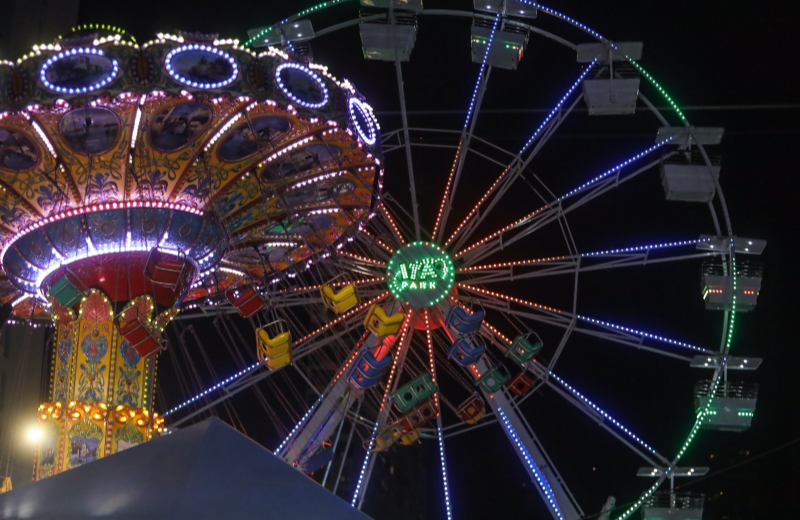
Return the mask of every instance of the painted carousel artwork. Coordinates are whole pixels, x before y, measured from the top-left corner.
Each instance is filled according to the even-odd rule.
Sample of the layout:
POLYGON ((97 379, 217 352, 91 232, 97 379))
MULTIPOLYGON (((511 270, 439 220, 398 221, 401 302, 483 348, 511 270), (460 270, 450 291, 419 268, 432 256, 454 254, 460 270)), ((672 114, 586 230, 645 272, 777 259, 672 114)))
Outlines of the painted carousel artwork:
POLYGON ((383 175, 379 149, 363 138, 356 125, 377 125, 370 107, 350 82, 334 78, 324 67, 274 48, 259 54, 213 35, 191 34, 163 35, 141 46, 108 26, 81 27, 51 44, 39 46, 15 63, 0 61, 0 302, 12 304, 16 321, 51 321, 55 326, 49 401, 39 406, 38 417, 44 433, 38 449, 35 479, 41 479, 148 441, 163 430, 163 419, 153 410, 158 354, 166 348, 161 333, 173 317, 202 298, 228 297, 235 304, 243 293, 264 294, 270 285, 328 255, 361 229, 374 211, 383 175), (349 106, 362 107, 355 117, 349 106))

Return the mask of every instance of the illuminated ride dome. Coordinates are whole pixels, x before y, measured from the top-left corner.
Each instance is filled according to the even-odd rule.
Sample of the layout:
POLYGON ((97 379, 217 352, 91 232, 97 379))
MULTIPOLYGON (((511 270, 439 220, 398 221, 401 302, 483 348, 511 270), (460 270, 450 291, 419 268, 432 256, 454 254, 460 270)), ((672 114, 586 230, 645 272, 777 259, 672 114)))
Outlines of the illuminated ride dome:
POLYGON ((52 319, 56 325, 50 401, 41 405, 38 416, 46 434, 39 455, 35 478, 42 478, 143 442, 162 429, 163 420, 153 411, 157 353, 165 348, 161 330, 178 312, 200 298, 227 294, 232 300, 251 294, 259 295, 289 271, 295 274, 335 250, 362 228, 376 202, 382 173, 378 146, 379 128, 368 104, 349 81, 336 79, 325 67, 273 48, 259 54, 212 35, 195 34, 163 35, 143 45, 108 26, 84 26, 48 45, 38 46, 16 63, 0 62, 0 240, 2 244, 2 303, 12 302, 16 320, 52 319))

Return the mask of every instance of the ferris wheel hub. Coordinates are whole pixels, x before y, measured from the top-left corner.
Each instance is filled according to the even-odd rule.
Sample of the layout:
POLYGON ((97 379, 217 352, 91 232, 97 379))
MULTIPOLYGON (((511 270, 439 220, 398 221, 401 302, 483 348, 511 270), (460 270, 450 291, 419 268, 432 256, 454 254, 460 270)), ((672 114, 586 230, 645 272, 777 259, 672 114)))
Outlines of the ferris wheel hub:
POLYGON ((391 293, 399 301, 414 308, 426 308, 435 305, 451 292, 454 285, 455 266, 449 254, 436 244, 418 241, 409 244, 397 250, 390 260, 388 266, 387 279, 391 293))

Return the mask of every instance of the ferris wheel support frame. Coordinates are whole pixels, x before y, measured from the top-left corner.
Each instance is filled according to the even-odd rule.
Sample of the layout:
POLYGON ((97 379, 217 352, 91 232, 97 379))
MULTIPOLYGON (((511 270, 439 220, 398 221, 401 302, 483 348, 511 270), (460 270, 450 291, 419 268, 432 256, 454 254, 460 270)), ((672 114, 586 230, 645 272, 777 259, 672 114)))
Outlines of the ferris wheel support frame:
MULTIPOLYGON (((563 102, 575 88, 574 83, 553 112, 557 116, 543 123, 542 133, 535 146, 523 161, 522 156, 526 148, 523 148, 505 168, 501 176, 490 188, 475 207, 475 213, 470 212, 462 225, 448 238, 447 243, 451 243, 455 239, 454 250, 460 250, 471 235, 480 225, 486 217, 538 154, 550 138, 573 111, 584 95, 579 94, 565 112, 560 106, 563 102), (479 205, 489 197, 493 198, 486 209, 481 213, 479 205), (474 214, 477 218, 473 219, 474 214)), ((531 139, 538 137, 539 130, 531 139)))
MULTIPOLYGON (((583 512, 553 463, 546 454, 527 423, 502 389, 492 393, 487 392, 481 388, 481 392, 501 424, 514 450, 537 489, 554 520, 578 520, 583 516, 583 512)), ((467 370, 475 380, 488 371, 489 367, 483 357, 467 370)), ((459 332, 442 321, 443 330, 452 338, 459 337, 459 332)), ((440 303, 439 307, 443 316, 447 315, 450 305, 440 303)))
POLYGON ((413 220, 415 228, 415 236, 417 240, 421 240, 421 234, 419 212, 414 174, 412 153, 411 153, 404 85, 400 59, 396 44, 396 32, 394 10, 394 2, 389 2, 389 22, 391 34, 392 47, 394 51, 395 59, 394 61, 398 88, 399 99, 405 143, 405 151, 412 204, 413 220))

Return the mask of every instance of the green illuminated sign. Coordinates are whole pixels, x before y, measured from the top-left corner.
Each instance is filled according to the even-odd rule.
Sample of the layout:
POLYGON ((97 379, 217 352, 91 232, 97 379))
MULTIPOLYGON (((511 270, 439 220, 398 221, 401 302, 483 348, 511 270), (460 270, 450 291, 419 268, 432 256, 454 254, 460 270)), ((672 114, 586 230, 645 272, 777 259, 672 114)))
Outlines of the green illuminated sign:
POLYGON ((396 251, 390 260, 388 266, 388 275, 389 289, 397 300, 414 308, 424 308, 434 305, 439 302, 451 291, 454 284, 455 266, 448 254, 437 245, 425 242, 414 242, 396 251))

